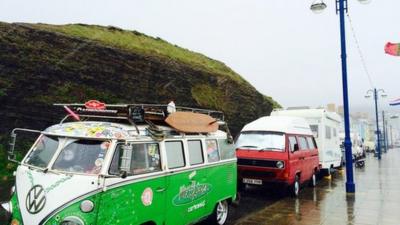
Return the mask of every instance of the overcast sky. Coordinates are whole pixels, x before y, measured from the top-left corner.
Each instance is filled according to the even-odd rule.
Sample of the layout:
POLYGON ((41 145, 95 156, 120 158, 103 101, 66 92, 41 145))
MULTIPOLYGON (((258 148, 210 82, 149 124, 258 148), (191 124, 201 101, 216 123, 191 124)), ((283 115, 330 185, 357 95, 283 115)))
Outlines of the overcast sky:
MULTIPOLYGON (((126 29, 139 31, 155 37, 159 37, 179 46, 196 51, 223 62, 240 74, 264 94, 271 96, 284 106, 320 106, 329 103, 342 104, 342 89, 340 63, 339 18, 335 13, 335 0, 324 0, 329 7, 321 14, 317 15, 308 10, 313 0, 149 0, 136 1, 74 0, 57 1, 50 0, 0 0, 0 21, 60 24, 73 23, 81 23, 117 26, 126 29)), ((382 101, 383 106, 397 112, 399 108, 387 107, 387 102, 400 96, 399 80, 400 72, 400 57, 384 55, 384 44, 389 41, 400 42, 400 0, 373 0, 370 4, 364 5, 355 0, 349 0, 349 13, 361 47, 374 86, 385 89, 388 95, 388 99, 382 101)), ((348 64, 350 105, 355 110, 374 108, 372 100, 364 98, 366 91, 372 88, 364 71, 357 50, 351 30, 347 21, 348 64)))

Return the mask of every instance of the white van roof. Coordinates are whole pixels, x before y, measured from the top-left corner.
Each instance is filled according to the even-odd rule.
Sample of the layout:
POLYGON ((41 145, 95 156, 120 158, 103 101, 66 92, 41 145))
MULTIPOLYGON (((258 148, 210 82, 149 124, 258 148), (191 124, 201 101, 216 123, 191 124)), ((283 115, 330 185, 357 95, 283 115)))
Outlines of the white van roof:
POLYGON ((242 131, 267 131, 287 133, 312 135, 312 132, 308 123, 305 119, 300 117, 286 116, 265 116, 247 124, 243 127, 242 131))
POLYGON ((338 113, 334 112, 330 112, 324 109, 291 109, 289 110, 278 110, 271 112, 272 117, 273 116, 296 116, 304 118, 320 118, 325 117, 329 119, 333 120, 337 122, 341 122, 341 117, 338 113))
MULTIPOLYGON (((136 139, 139 137, 151 137, 147 129, 150 125, 139 125, 136 127, 133 125, 124 124, 107 122, 97 121, 84 121, 82 122, 70 122, 59 124, 54 125, 49 127, 42 132, 44 134, 60 136, 83 138, 106 139, 129 139, 135 137, 136 139), (139 134, 136 132, 139 131, 139 134)), ((217 138, 226 138, 226 132, 220 130, 208 133, 209 136, 217 138)), ((166 126, 157 126, 163 131, 167 132, 173 131, 172 127, 166 126)), ((178 136, 182 134, 177 133, 178 136)), ((191 134, 195 136, 197 134, 191 134)))

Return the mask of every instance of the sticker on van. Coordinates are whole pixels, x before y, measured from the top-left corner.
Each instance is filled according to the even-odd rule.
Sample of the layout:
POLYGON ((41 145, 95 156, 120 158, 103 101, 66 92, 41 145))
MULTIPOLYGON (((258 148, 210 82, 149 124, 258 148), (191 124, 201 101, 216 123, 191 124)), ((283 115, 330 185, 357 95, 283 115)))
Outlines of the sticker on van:
POLYGON ((173 203, 175 206, 187 204, 192 202, 206 195, 211 191, 212 185, 208 183, 201 184, 199 183, 192 183, 192 184, 188 186, 182 185, 179 192, 173 199, 173 203))

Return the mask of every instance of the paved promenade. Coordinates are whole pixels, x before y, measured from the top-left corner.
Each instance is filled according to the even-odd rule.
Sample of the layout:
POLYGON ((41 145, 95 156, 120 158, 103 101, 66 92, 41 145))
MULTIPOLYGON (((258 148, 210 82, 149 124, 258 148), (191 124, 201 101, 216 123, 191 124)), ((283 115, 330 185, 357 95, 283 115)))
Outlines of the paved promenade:
POLYGON ((317 225, 340 225, 344 224, 365 225, 400 225, 400 149, 392 149, 387 153, 382 155, 381 162, 371 154, 367 155, 366 168, 355 168, 356 190, 356 194, 345 194, 345 171, 340 171, 330 179, 322 178, 316 188, 311 188, 307 187, 303 190, 298 199, 287 197, 277 200, 242 217, 230 222, 230 224, 243 225, 294 225, 298 224, 317 225))

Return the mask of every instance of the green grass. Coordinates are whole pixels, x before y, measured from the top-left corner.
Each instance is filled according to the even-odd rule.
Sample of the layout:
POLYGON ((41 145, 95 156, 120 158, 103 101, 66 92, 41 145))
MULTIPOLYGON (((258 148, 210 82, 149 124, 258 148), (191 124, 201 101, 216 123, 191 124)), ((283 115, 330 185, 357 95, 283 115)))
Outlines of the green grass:
POLYGON ((65 25, 31 24, 29 24, 28 26, 53 32, 59 32, 70 36, 87 39, 100 42, 106 45, 130 51, 141 54, 168 58, 188 64, 194 68, 215 74, 217 75, 228 76, 240 83, 245 82, 247 83, 243 78, 228 67, 223 63, 219 61, 211 59, 201 54, 177 46, 169 43, 159 38, 154 38, 138 32, 136 31, 127 31, 113 27, 106 27, 94 25, 71 24, 65 25))

